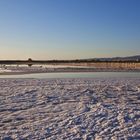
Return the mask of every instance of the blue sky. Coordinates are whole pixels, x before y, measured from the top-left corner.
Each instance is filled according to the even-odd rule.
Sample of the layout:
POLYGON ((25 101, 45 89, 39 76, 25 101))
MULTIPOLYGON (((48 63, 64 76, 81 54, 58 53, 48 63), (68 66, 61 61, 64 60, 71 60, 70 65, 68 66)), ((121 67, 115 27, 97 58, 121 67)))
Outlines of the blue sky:
POLYGON ((0 0, 0 59, 27 59, 30 57, 33 59, 76 59, 83 58, 106 57, 134 55, 140 54, 140 0, 0 0))

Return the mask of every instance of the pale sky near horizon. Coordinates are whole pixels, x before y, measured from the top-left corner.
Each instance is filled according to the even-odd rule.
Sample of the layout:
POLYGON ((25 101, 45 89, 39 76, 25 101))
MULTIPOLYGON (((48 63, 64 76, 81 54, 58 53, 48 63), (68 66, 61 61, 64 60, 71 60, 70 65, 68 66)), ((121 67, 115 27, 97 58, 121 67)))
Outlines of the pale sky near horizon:
POLYGON ((122 56, 126 56, 139 55, 140 53, 140 0, 0 0, 0 59, 26 59, 30 58, 35 59, 77 59, 86 58, 105 57, 122 56))

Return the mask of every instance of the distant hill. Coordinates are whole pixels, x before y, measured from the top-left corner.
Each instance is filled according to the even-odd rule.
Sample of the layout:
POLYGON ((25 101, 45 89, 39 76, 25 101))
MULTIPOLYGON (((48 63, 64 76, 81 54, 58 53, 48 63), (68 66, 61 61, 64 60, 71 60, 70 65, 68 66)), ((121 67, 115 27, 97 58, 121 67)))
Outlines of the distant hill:
POLYGON ((67 63, 84 63, 99 62, 108 62, 106 61, 111 62, 133 62, 140 63, 140 55, 135 55, 137 56, 120 57, 104 58, 98 58, 82 59, 66 60, 33 60, 30 58, 27 60, 0 60, 0 65, 28 65, 30 66, 35 65, 48 64, 52 64, 67 63))
POLYGON ((106 58, 97 58, 91 59, 89 60, 93 60, 106 61, 140 61, 140 55, 138 55, 134 56, 122 57, 120 57, 106 58))

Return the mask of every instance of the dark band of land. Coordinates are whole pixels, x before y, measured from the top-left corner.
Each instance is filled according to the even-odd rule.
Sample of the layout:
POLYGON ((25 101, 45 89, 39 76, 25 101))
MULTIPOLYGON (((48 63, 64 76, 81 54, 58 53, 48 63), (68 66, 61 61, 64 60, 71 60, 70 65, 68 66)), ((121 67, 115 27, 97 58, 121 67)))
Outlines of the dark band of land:
POLYGON ((35 60, 29 59, 27 60, 0 60, 0 65, 26 65, 30 66, 35 65, 62 65, 66 66, 64 65, 73 66, 84 66, 102 68, 102 67, 107 68, 130 68, 134 69, 136 68, 140 68, 140 60, 111 60, 105 61, 107 60, 35 60))
POLYGON ((28 64, 26 65, 31 64, 35 65, 40 64, 53 64, 68 63, 113 63, 111 62, 116 63, 140 63, 140 60, 120 60, 122 61, 118 60, 107 60, 109 61, 103 60, 35 60, 30 59, 26 60, 0 60, 0 64, 6 64, 10 65, 15 64, 13 65, 17 64, 22 65, 28 64))

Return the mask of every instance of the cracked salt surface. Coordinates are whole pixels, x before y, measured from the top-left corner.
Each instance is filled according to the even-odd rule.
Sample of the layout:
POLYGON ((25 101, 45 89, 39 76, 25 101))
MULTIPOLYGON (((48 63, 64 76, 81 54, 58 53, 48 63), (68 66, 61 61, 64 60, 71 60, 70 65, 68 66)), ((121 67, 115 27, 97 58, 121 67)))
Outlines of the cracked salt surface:
POLYGON ((91 140, 93 139, 98 140, 103 139, 107 140, 114 139, 126 139, 130 140, 132 139, 136 140, 140 139, 140 78, 114 78, 106 79, 101 78, 93 79, 25 79, 0 79, 0 138, 3 140, 19 140, 23 139, 60 140, 64 139, 65 140, 91 140))

